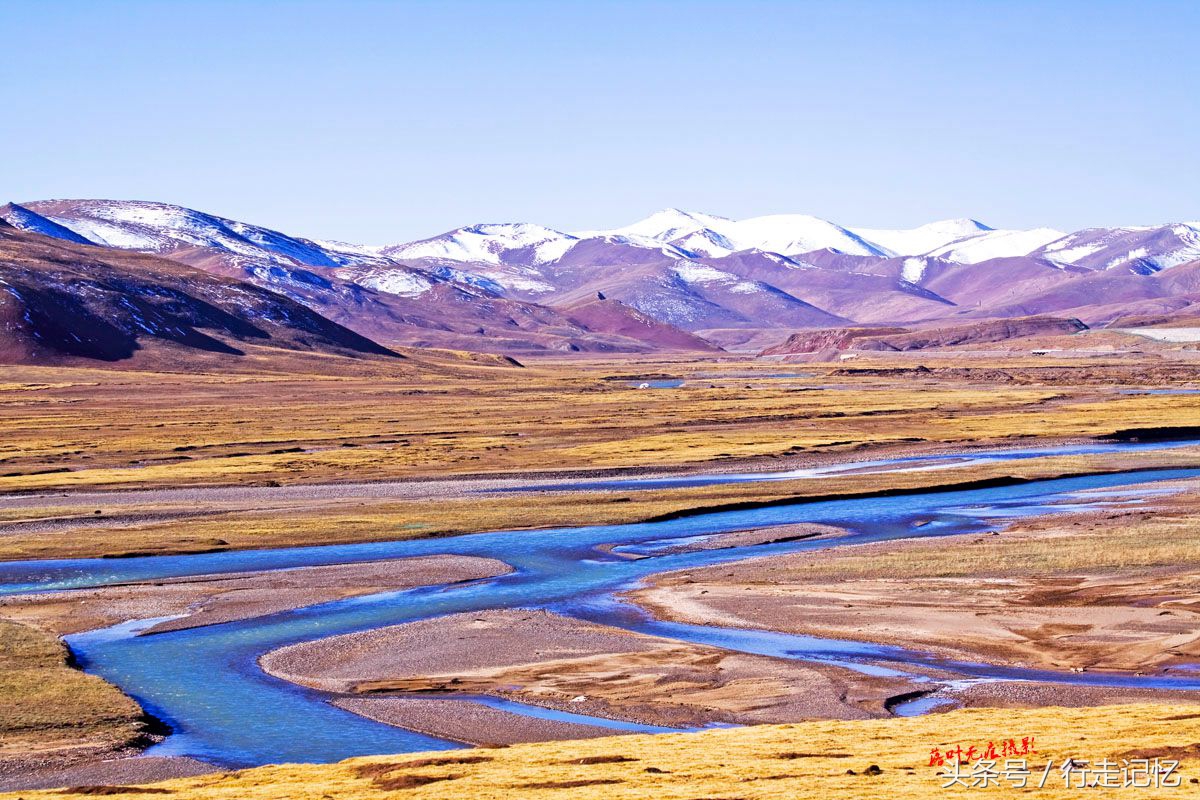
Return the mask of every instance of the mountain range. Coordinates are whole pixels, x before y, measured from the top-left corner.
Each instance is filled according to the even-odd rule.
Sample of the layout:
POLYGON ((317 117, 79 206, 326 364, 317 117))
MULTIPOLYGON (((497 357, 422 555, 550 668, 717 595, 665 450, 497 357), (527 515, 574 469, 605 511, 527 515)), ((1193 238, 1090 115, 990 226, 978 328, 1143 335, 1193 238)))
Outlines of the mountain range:
POLYGON ((949 220, 901 230, 847 227, 807 215, 774 215, 741 220, 671 209, 621 228, 568 233, 530 223, 476 224, 412 242, 371 247, 305 238, 165 203, 100 200, 51 200, 4 205, 0 217, 14 228, 67 245, 149 254, 278 295, 384 347, 431 347, 503 353, 761 350, 781 344, 797 331, 881 326, 914 329, 962 326, 982 321, 1037 316, 1076 318, 1092 327, 1200 316, 1200 223, 1086 229, 1070 233, 1053 229, 999 230, 972 219, 949 220))

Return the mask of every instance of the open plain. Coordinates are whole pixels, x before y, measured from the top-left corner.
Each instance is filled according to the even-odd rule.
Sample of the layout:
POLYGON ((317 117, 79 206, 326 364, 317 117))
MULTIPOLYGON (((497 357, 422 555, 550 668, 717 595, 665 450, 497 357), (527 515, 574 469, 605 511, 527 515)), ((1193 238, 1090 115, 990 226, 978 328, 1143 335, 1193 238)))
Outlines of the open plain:
MULTIPOLYGON (((1191 705, 1200 695, 1189 687, 960 679, 952 664, 966 662, 1076 676, 1185 676, 1197 656, 1193 622, 1200 558, 1192 533, 1194 477, 1083 494, 1069 507, 941 535, 921 517, 880 541, 859 541, 853 529, 806 518, 804 509, 841 501, 874 502, 1090 476, 1193 468, 1200 452, 1200 364, 1188 350, 1157 345, 1152 357, 942 353, 863 355, 848 363, 787 363, 714 356, 506 361, 429 351, 389 366, 370 360, 298 358, 268 371, 187 373, 59 367, 11 367, 0 390, 0 555, 9 563, 138 565, 155 555, 210 558, 307 546, 444 541, 446 552, 287 568, 225 569, 40 591, 34 585, 0 598, 5 642, 37 642, 37 656, 5 659, 4 785, 18 787, 149 781, 222 767, 180 756, 130 758, 171 731, 102 679, 76 671, 54 640, 141 619, 146 639, 283 619, 298 609, 396 595, 418 586, 473 587, 522 578, 530 567, 457 551, 450 541, 483 532, 615 531, 795 507, 795 522, 739 524, 703 535, 671 534, 635 548, 597 538, 596 558, 642 570, 619 594, 626 607, 660 621, 906 648, 930 658, 891 675, 622 627, 626 622, 510 606, 375 625, 328 639, 320 630, 260 654, 262 667, 358 717, 460 743, 501 745, 565 738, 581 742, 550 745, 555 758, 590 757, 588 739, 638 731, 842 719, 928 732, 929 722, 893 719, 915 697, 933 711, 991 705, 1047 740, 1063 732, 1040 706, 1078 706, 1078 719, 1121 720, 1138 715, 1137 730, 1167 733, 1155 704, 1191 705), (29 687, 57 683, 68 674, 83 687, 58 711, 29 687), (679 558, 718 559, 718 563, 667 569, 679 558)), ((743 781, 800 779, 751 753, 800 734, 788 727, 696 734, 750 739, 727 759, 743 781)), ((533 783, 676 796, 614 762, 597 784, 553 776, 533 783)), ((459 757, 453 778, 417 782, 411 796, 455 796, 492 762, 459 757)), ((362 767, 296 768, 327 791, 362 767)), ((222 778, 164 788, 184 798, 222 791, 222 778)), ((876 783, 914 779, 896 760, 876 783)), ((689 786, 716 794, 731 790, 715 776, 689 786)), ((821 735, 858 735, 829 721, 821 735)), ((739 797, 768 796, 740 783, 739 797)))

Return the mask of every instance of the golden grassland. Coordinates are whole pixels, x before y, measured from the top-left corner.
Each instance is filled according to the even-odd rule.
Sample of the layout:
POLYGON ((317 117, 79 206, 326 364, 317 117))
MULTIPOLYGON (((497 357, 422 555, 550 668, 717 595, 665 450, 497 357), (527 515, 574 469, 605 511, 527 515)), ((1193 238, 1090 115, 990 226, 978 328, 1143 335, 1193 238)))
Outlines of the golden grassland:
POLYGON ((137 704, 102 679, 79 671, 68 664, 66 648, 54 636, 28 626, 0 619, 0 763, 50 750, 60 757, 73 751, 114 751, 137 742, 144 732, 142 713, 137 704))
MULTIPOLYGON (((371 480, 541 470, 687 466, 844 451, 867 445, 920 442, 935 444, 1039 436, 1093 436, 1123 427, 1200 424, 1200 396, 1120 395, 1120 388, 1150 377, 1125 364, 1090 363, 1051 369, 1007 364, 1015 382, 996 384, 994 368, 976 373, 958 367, 897 374, 842 374, 830 364, 783 367, 756 361, 535 362, 527 368, 457 367, 432 376, 406 367, 392 374, 375 364, 367 374, 196 374, 8 366, 0 390, 0 491, 371 480), (688 383, 678 389, 632 389, 642 377, 682 377, 688 383), (802 373, 795 379, 743 377, 771 370, 802 373)), ((1178 380, 1193 378, 1190 368, 1180 368, 1178 380)))
MULTIPOLYGON (((1101 435, 1131 427, 1200 425, 1200 396, 1125 394, 1131 384, 1171 385, 1200 378, 1197 366, 1089 359, 1060 364, 1036 359, 894 359, 847 368, 831 364, 785 365, 733 358, 537 361, 522 369, 450 354, 423 355, 392 368, 379 362, 317 370, 175 373, 83 368, 7 367, 0 387, 0 494, 219 486, 254 487, 488 476, 527 476, 533 473, 633 469, 783 469, 834 458, 1004 443, 1101 435), (642 379, 685 379, 680 389, 636 389, 642 379)), ((74 507, 0 509, 0 559, 112 555, 396 539, 489 530, 634 521, 687 508, 806 495, 923 486, 1005 474, 1046 475, 1127 465, 1192 463, 1180 452, 1144 461, 1050 460, 1010 467, 892 476, 845 476, 830 480, 637 492, 622 496, 550 494, 529 498, 464 496, 462 490, 405 499, 360 498, 302 503, 257 499, 231 503, 147 501, 147 505, 105 509, 102 500, 74 507)))
MULTIPOLYGON (((534 362, 524 369, 444 355, 391 368, 376 361, 356 369, 298 371, 169 373, 83 368, 5 367, 0 382, 0 494, 216 486, 266 486, 652 467, 784 469, 814 459, 915 447, 952 449, 961 445, 1103 435, 1129 427, 1200 425, 1200 396, 1122 394, 1132 384, 1163 385, 1200 379, 1191 366, 1151 370, 1116 359, 1057 364, 1035 359, 944 361, 926 357, 931 373, 912 370, 917 361, 880 361, 881 372, 848 373, 836 365, 783 366, 735 359, 534 362), (682 388, 641 390, 629 384, 674 377, 688 381, 682 388)), ((922 761, 932 744, 1035 733, 1052 752, 1087 757, 1199 742, 1192 719, 1169 721, 1162 706, 1079 711, 964 712, 915 720, 807 723, 795 726, 518 747, 470 755, 483 761, 386 769, 365 761, 327 767, 282 767, 169 783, 163 789, 184 798, 373 797, 390 790, 412 797, 921 797, 940 791, 922 761), (639 760, 582 765, 559 763, 617 753, 639 760), (779 753, 813 753, 824 757, 778 758, 779 753), (863 775, 872 762, 884 772, 863 775)), ((702 507, 880 490, 925 488, 996 477, 1047 477, 1093 471, 1195 464, 1194 449, 1152 454, 1048 458, 962 469, 598 495, 472 496, 197 503, 151 500, 115 511, 90 504, 0 510, 0 560, 390 540, 487 530, 627 522, 702 507)), ((0 621, 0 756, 76 744, 98 749, 122 747, 140 734, 139 710, 111 686, 67 667, 61 645, 34 629, 0 621)), ((993 570, 1064 570, 1096 557, 1113 569, 1159 569, 1175 561, 1194 563, 1186 514, 1163 517, 1161 526, 1109 531, 1103 543, 1084 537, 1012 548, 1006 538, 967 548, 896 549, 883 561, 850 552, 815 558, 812 575, 827 567, 838 574, 974 575, 993 570)))
POLYGON ((205 509, 202 502, 181 507, 178 501, 121 507, 113 518, 96 517, 94 505, 20 510, 19 519, 64 521, 62 529, 12 528, 0 537, 0 560, 111 556, 170 553, 430 538, 485 531, 628 523, 699 509, 719 509, 743 503, 764 503, 884 491, 922 490, 987 479, 1040 478, 1138 468, 1196 466, 1198 448, 1179 448, 1131 456, 1123 454, 1048 457, 933 471, 845 475, 817 480, 795 480, 611 493, 546 492, 535 495, 502 494, 389 500, 367 498, 274 502, 257 499, 205 509))
MULTIPOLYGON (((908 799, 973 794, 1016 796, 1012 787, 985 789, 942 789, 944 767, 929 767, 930 749, 977 746, 1033 736, 1036 753, 1025 757, 1035 786, 1046 763, 1070 758, 1087 761, 1156 758, 1181 761, 1182 789, 1065 788, 1056 768, 1043 789, 1029 788, 1028 796, 1050 799, 1086 796, 1100 798, 1193 796, 1200 755, 1200 716, 1161 705, 1128 705, 1091 709, 970 709, 915 718, 861 721, 823 721, 653 736, 644 735, 512 746, 508 748, 361 758, 330 765, 283 765, 169 781, 124 793, 130 796, 152 793, 181 800, 248 800, 286 798, 293 800, 364 800, 382 797, 433 798, 627 798, 635 800, 755 799, 789 797, 825 800, 908 799)), ((3 796, 42 800, 123 793, 108 787, 84 787, 78 790, 28 791, 3 796)))
POLYGON ((847 579, 902 575, 908 578, 1040 576, 1048 579, 1064 575, 1118 573, 1132 578, 1152 572, 1171 571, 1200 572, 1200 542, 1196 521, 1200 506, 1200 497, 1191 485, 1184 494, 1154 501, 1154 510, 1130 509, 1106 515, 1107 519, 1048 517, 1022 521, 1002 536, 969 536, 969 545, 948 547, 938 539, 911 539, 882 546, 835 548, 805 555, 804 559, 764 561, 761 582, 774 584, 816 579, 847 579))

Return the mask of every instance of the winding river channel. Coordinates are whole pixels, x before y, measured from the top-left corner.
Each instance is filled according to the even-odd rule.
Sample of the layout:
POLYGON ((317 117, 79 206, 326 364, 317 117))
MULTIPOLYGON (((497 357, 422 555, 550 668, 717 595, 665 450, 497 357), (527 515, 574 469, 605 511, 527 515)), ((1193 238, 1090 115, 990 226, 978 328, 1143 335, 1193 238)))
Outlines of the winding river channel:
MULTIPOLYGON (((352 756, 456 747, 460 745, 369 720, 328 704, 329 695, 270 677, 258 669, 257 658, 269 650, 307 640, 453 613, 515 607, 543 609, 648 634, 751 653, 840 664, 870 674, 904 674, 905 665, 933 666, 966 679, 1029 680, 1126 687, 1200 689, 1200 677, 1185 672, 1152 676, 1056 672, 945 661, 928 654, 897 647, 748 630, 680 624, 656 620, 616 599, 617 595, 655 573, 741 559, 901 538, 942 536, 990 530, 1024 516, 1059 513, 1114 501, 1118 489, 1144 484, 1120 495, 1161 492, 1154 483, 1200 476, 1200 469, 1165 469, 1048 480, 988 488, 848 499, 722 511, 638 524, 481 533, 441 539, 134 558, 14 562, 0 563, 0 594, 96 586, 203 574, 283 569, 448 553, 497 558, 516 570, 497 578, 352 598, 246 620, 138 637, 158 620, 142 620, 71 636, 66 640, 83 668, 117 684, 175 732, 149 752, 155 755, 187 755, 234 767, 283 762, 329 762, 352 756), (747 547, 681 552, 667 551, 667 545, 727 532, 802 522, 845 527, 851 535, 830 540, 799 540, 747 547), (619 545, 619 554, 599 546, 619 545)), ((486 699, 495 708, 627 730, 663 730, 486 699)), ((973 458, 1012 458, 1010 450, 973 458)), ((1138 445, 1106 445, 1105 452, 1138 445)), ((904 462, 893 467, 935 466, 904 462)))

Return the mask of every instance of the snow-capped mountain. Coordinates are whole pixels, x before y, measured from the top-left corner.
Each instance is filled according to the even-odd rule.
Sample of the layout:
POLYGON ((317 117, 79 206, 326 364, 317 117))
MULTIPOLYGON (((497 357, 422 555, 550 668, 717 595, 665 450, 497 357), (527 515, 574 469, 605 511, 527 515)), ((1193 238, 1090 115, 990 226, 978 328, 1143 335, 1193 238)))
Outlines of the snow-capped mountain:
POLYGON ((189 247, 207 247, 246 257, 279 263, 318 267, 335 267, 345 263, 332 257, 329 252, 307 240, 290 237, 272 230, 164 203, 131 201, 84 200, 43 201, 23 206, 23 211, 68 229, 86 241, 109 247, 162 254, 189 247))
POLYGON ((1059 238, 1044 245, 1032 253, 1057 263, 1076 265, 1098 270, 1104 270, 1125 266, 1144 271, 1157 271, 1177 266, 1200 258, 1200 229, 1192 225, 1180 224, 1151 227, 1101 228, 1087 229, 1059 238))
POLYGON ((577 232, 579 239, 599 235, 624 236, 637 240, 668 243, 699 256, 718 256, 751 249, 793 256, 825 249, 848 255, 881 257, 935 255, 966 263, 973 263, 990 258, 1026 255, 1041 246, 1064 236, 1063 232, 1045 228, 1028 231, 996 230, 974 219, 943 220, 908 229, 846 228, 816 217, 804 215, 770 215, 737 221, 717 216, 667 209, 628 226, 607 231, 577 232))
POLYGON ((462 228, 425 240, 381 249, 382 253, 400 258, 426 258, 462 262, 500 264, 509 262, 541 264, 558 259, 578 241, 576 237, 534 224, 520 223, 516 224, 482 224, 462 228))
POLYGON ((1119 317, 1129 303, 1144 312, 1200 305, 1188 280, 1143 280, 1164 270, 1190 276, 1186 264, 1200 259, 1200 228, 1194 224, 1089 229, 1068 234, 1051 228, 1006 231, 969 218, 939 221, 908 229, 849 227, 807 215, 785 214, 737 220, 670 208, 618 229, 565 232, 533 223, 482 223, 412 242, 373 247, 301 237, 165 203, 94 200, 52 200, 0 207, 0 217, 18 228, 67 241, 152 253, 273 290, 381 343, 522 352, 546 350, 627 350, 705 346, 702 338, 727 346, 801 328, 856 324, 928 323, 948 318, 1063 313, 1093 322, 1119 317))
POLYGON ((853 233, 894 255, 907 255, 912 256, 929 254, 952 243, 974 238, 994 230, 990 227, 974 219, 957 219, 933 222, 911 229, 885 229, 855 228, 853 233))
POLYGON ((1044 245, 1062 238, 1065 234, 1061 231, 1050 228, 1037 228, 1029 230, 989 230, 942 245, 919 255, 929 255, 964 264, 974 264, 992 259, 1014 257, 1028 255, 1044 245))
POLYGON ((671 244, 691 254, 702 256, 720 256, 743 250, 754 249, 786 255, 794 255, 825 249, 857 255, 884 255, 888 253, 851 231, 819 218, 803 215, 772 215, 738 221, 716 216, 667 209, 626 227, 605 231, 593 231, 576 234, 581 238, 604 236, 626 237, 633 241, 671 244))
POLYGON ((431 266, 444 278, 466 282, 501 291, 512 291, 534 295, 551 291, 555 288, 543 280, 536 267, 554 262, 563 256, 578 240, 573 236, 533 224, 482 224, 461 228, 426 240, 381 248, 380 254, 401 261, 409 260, 423 262, 431 266), (460 264, 470 264, 474 267, 469 273, 459 268, 460 264))

